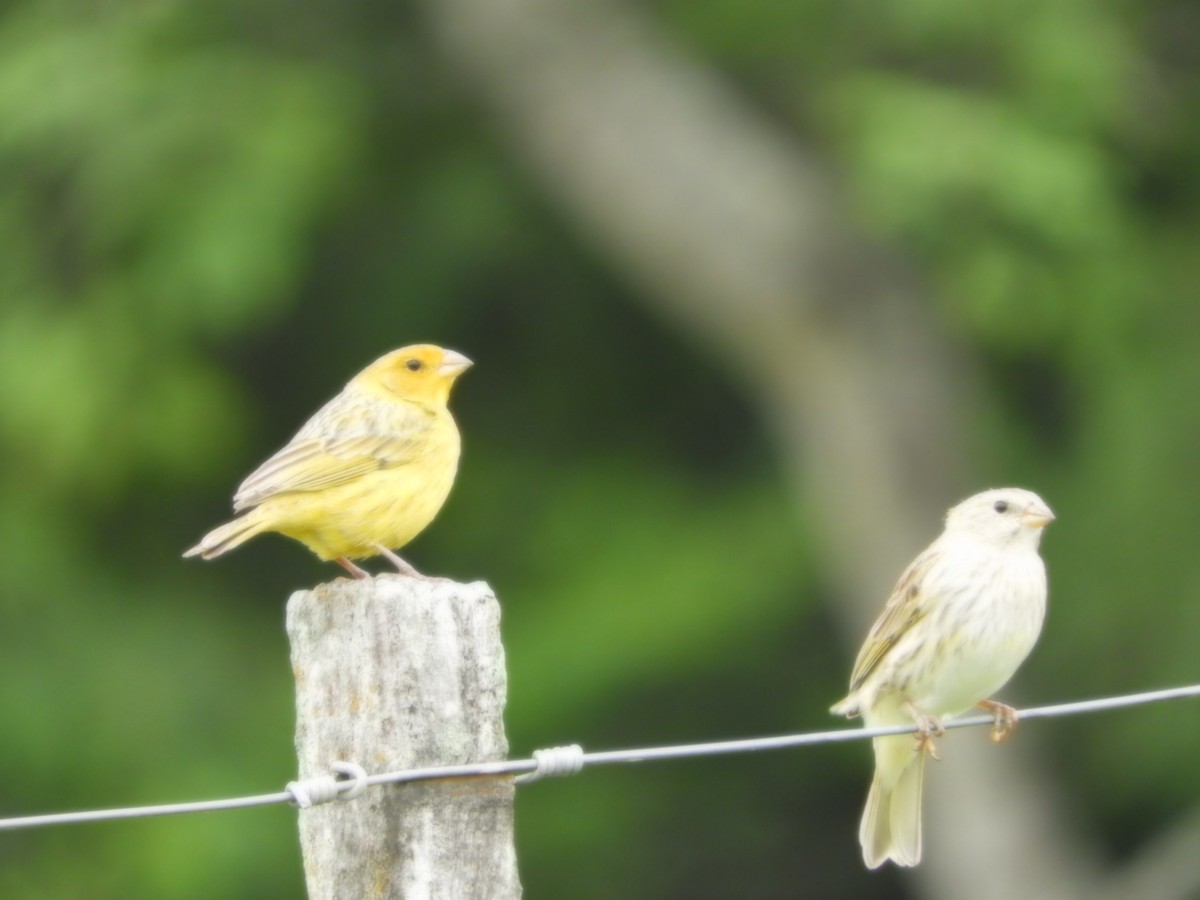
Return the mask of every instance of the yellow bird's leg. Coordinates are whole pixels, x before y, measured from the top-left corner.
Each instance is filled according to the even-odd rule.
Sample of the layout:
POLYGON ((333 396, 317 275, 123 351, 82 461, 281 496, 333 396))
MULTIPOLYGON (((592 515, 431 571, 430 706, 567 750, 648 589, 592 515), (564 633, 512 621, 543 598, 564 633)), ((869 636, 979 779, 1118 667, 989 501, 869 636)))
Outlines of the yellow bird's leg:
POLYGON ((376 544, 375 546, 379 553, 387 559, 395 566, 399 573, 417 578, 425 578, 415 568, 392 550, 383 546, 382 544, 376 544))
POLYGON ((336 562, 348 571, 353 578, 358 579, 366 579, 370 578, 370 574, 356 565, 346 557, 337 557, 336 562))
POLYGON ((937 716, 919 713, 911 703, 905 702, 901 708, 913 718, 917 726, 917 732, 916 745, 919 752, 928 753, 933 760, 941 761, 933 738, 943 736, 945 732, 943 725, 937 716))
POLYGON ((993 742, 998 743, 1005 741, 1018 724, 1018 715, 1016 710, 1011 706, 991 700, 982 700, 977 705, 981 708, 993 714, 994 719, 993 726, 990 736, 993 742))

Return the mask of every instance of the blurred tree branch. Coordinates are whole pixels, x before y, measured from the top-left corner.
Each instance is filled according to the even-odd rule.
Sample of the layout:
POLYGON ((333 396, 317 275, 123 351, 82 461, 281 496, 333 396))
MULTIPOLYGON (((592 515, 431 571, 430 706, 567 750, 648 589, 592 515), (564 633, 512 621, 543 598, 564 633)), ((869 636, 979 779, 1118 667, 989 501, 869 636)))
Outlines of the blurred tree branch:
MULTIPOLYGON (((789 468, 798 502, 819 523, 848 648, 854 648, 902 564, 934 533, 943 508, 971 489, 962 429, 970 379, 902 263, 854 232, 830 175, 793 138, 739 98, 719 77, 673 47, 633 7, 557 0, 438 0, 427 7, 447 55, 469 80, 531 170, 581 230, 641 289, 645 303, 718 355, 762 407, 789 468)), ((965 742, 955 748, 953 764, 939 767, 927 800, 928 859, 915 875, 929 897, 959 897, 967 883, 976 897, 1088 896, 1099 878, 1098 864, 1067 823, 1044 777, 1017 746, 995 753, 965 742), (988 863, 987 877, 977 878, 979 863, 988 863)))

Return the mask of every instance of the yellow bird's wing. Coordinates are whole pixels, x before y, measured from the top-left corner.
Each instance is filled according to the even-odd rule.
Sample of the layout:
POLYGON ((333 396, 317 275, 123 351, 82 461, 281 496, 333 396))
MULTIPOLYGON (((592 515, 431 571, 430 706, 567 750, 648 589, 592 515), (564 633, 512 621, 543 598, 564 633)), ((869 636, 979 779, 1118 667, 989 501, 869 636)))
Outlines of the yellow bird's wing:
POLYGON ((234 497, 234 510, 239 512, 259 505, 271 497, 282 494, 312 492, 344 484, 373 471, 407 464, 417 459, 428 443, 427 434, 434 423, 432 411, 416 404, 398 403, 382 411, 367 404, 353 403, 344 394, 333 401, 314 416, 287 445, 267 460, 244 480, 234 497))
POLYGON ((916 559, 902 575, 888 600, 882 613, 871 629, 858 655, 851 678, 850 694, 856 691, 879 665, 904 634, 926 615, 928 608, 928 595, 925 589, 928 573, 937 557, 935 547, 930 547, 916 559))

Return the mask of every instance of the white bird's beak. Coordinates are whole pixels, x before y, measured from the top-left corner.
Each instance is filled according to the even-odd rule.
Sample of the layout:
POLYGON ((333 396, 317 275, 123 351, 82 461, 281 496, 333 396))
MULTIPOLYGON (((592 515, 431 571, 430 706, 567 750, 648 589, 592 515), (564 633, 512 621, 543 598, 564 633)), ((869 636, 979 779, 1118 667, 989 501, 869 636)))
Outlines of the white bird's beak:
POLYGON ((472 361, 462 354, 452 350, 445 350, 442 362, 438 368, 438 374, 445 376, 451 376, 460 374, 468 368, 473 365, 472 361))
POLYGON ((1048 506, 1041 504, 1035 504, 1028 509, 1022 516, 1021 520, 1022 524, 1037 528, 1043 528, 1055 520, 1055 516, 1048 506))

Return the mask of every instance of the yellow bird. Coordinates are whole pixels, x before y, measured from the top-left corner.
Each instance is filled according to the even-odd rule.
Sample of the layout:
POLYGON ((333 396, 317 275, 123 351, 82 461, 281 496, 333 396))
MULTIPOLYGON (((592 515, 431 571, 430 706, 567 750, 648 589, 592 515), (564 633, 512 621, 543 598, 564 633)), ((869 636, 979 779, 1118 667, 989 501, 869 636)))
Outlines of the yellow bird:
POLYGON ((245 479, 233 498, 234 511, 246 513, 211 531, 183 556, 213 559, 263 532, 277 532, 302 542, 322 560, 335 560, 358 579, 370 576, 350 560, 383 554, 404 574, 420 574, 395 552, 419 534, 440 511, 453 485, 460 454, 460 435, 446 404, 454 382, 473 362, 458 352, 423 343, 395 350, 372 363, 350 381, 343 391, 318 411, 287 444, 245 479))

